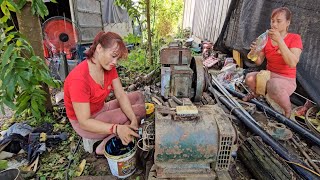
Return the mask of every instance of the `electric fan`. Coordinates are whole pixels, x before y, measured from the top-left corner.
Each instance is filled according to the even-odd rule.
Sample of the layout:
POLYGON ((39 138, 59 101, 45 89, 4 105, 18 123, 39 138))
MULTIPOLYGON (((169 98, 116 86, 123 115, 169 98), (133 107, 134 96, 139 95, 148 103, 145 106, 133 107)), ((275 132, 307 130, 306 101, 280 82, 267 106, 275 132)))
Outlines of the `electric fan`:
POLYGON ((55 69, 60 72, 60 78, 57 78, 63 80, 67 76, 69 72, 68 63, 68 59, 74 59, 76 53, 77 45, 79 38, 78 34, 79 34, 78 28, 76 26, 70 19, 63 17, 59 16, 55 16, 50 18, 43 23, 42 30, 43 28, 44 46, 45 51, 44 53, 46 58, 49 59, 50 65, 54 59, 54 61, 57 59, 62 60, 61 67, 59 62, 57 67, 55 69), (63 71, 59 70, 62 69, 63 71))

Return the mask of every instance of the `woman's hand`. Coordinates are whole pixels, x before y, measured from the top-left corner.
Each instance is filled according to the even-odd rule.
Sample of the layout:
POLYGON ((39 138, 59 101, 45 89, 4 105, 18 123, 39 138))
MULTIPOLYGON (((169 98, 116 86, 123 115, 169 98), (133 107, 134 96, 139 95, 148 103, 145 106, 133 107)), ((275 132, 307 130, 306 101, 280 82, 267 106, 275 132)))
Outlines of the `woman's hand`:
POLYGON ((256 45, 256 40, 252 42, 250 46, 251 51, 254 52, 255 51, 257 46, 256 45))
POLYGON ((117 132, 116 132, 121 140, 123 145, 127 145, 131 142, 133 141, 134 137, 137 137, 138 139, 139 135, 134 131, 137 130, 138 130, 138 128, 134 126, 130 125, 117 125, 117 132))
POLYGON ((256 51, 257 47, 257 38, 254 42, 253 40, 250 46, 250 51, 249 54, 251 52, 252 53, 256 51))
POLYGON ((259 66, 263 62, 265 57, 264 58, 264 53, 262 52, 257 52, 257 41, 258 37, 256 40, 251 43, 250 47, 250 51, 247 55, 248 59, 249 59, 255 63, 255 64, 259 66))
POLYGON ((269 29, 268 34, 268 35, 271 39, 277 43, 279 43, 282 39, 282 38, 279 31, 278 31, 274 29, 269 29))

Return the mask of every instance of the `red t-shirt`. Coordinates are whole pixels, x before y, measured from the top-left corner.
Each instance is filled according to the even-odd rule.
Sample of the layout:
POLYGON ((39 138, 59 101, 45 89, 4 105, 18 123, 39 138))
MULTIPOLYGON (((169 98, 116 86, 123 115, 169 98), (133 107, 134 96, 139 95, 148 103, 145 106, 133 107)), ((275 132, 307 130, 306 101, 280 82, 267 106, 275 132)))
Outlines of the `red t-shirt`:
POLYGON ((118 75, 115 67, 109 71, 105 71, 104 76, 104 87, 95 82, 89 73, 88 62, 85 60, 75 67, 70 73, 65 80, 64 85, 64 101, 68 118, 73 120, 77 120, 75 112, 73 108, 72 102, 77 102, 81 103, 90 102, 90 111, 91 115, 95 114, 103 108, 105 100, 113 88, 112 84, 112 80, 118 77, 118 75))
MULTIPOLYGON (((268 37, 268 41, 264 49, 264 51, 267 61, 267 70, 271 70, 270 71, 286 77, 292 78, 296 78, 296 68, 290 68, 285 62, 281 54, 279 53, 280 51, 278 46, 276 46, 272 45, 272 41, 271 41, 270 37, 268 37)), ((291 33, 289 33, 284 39, 284 41, 288 48, 298 48, 302 50, 303 48, 302 41, 300 35, 291 33)))

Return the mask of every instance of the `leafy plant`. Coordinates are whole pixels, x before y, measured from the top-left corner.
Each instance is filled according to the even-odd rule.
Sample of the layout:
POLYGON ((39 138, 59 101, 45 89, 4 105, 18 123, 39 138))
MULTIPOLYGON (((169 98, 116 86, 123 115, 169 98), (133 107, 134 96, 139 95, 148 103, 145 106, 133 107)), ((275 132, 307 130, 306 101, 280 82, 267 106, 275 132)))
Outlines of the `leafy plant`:
POLYGON ((116 0, 114 1, 115 5, 123 7, 126 9, 130 17, 133 19, 137 18, 140 19, 141 13, 143 11, 144 11, 145 4, 144 0, 142 1, 134 1, 137 3, 135 3, 131 0, 116 0))
POLYGON ((31 118, 30 116, 28 120, 27 118, 27 124, 33 127, 38 127, 45 123, 48 123, 56 125, 57 124, 53 124, 56 122, 55 116, 54 118, 51 114, 46 114, 45 116, 37 119, 37 118, 31 116, 31 118))
MULTIPOLYGON (((12 19, 10 12, 19 13, 21 8, 26 4, 26 0, 20 0, 17 4, 11 0, 0 0, 1 5, 1 9, 4 15, 0 20, 0 27, 3 31, 0 34, 0 41, 1 39, 0 48, 1 55, 0 68, 0 108, 4 114, 4 104, 17 112, 14 114, 19 115, 23 113, 32 114, 35 118, 40 118, 42 114, 46 112, 45 106, 46 100, 46 92, 42 88, 41 84, 46 84, 53 87, 60 87, 60 82, 53 79, 50 75, 49 70, 43 59, 36 55, 32 47, 22 34, 14 30, 14 26, 10 26, 8 25, 12 19)), ((42 17, 48 15, 48 11, 42 0, 33 0, 31 7, 33 13, 42 17)))
POLYGON ((129 71, 135 72, 137 71, 142 72, 147 68, 146 65, 146 52, 144 49, 140 48, 136 48, 129 53, 128 58, 127 60, 120 61, 120 63, 119 64, 125 67, 129 71))
POLYGON ((135 35, 131 33, 128 34, 128 35, 123 38, 126 43, 131 44, 140 44, 141 42, 141 37, 135 35))
MULTIPOLYGON (((150 0, 150 4, 151 28, 153 51, 153 58, 156 60, 153 62, 158 62, 159 56, 159 50, 166 42, 171 41, 173 36, 179 31, 179 24, 182 23, 183 4, 183 0, 166 0, 162 1, 156 0, 150 0)), ((146 7, 145 0, 136 1, 128 0, 116 0, 115 3, 117 5, 126 8, 128 12, 130 17, 135 21, 139 21, 138 24, 143 27, 146 27, 146 22, 145 17, 146 7)), ((148 42, 146 40, 147 35, 147 30, 142 27, 142 43, 148 42)), ((141 47, 145 49, 144 45, 141 47)))
POLYGON ((178 24, 182 22, 183 4, 183 0, 167 0, 161 1, 157 0, 153 0, 152 3, 153 4, 153 8, 151 8, 151 10, 155 17, 153 19, 153 31, 159 36, 156 36, 162 38, 168 36, 173 36, 176 32, 177 34, 180 25, 178 24))

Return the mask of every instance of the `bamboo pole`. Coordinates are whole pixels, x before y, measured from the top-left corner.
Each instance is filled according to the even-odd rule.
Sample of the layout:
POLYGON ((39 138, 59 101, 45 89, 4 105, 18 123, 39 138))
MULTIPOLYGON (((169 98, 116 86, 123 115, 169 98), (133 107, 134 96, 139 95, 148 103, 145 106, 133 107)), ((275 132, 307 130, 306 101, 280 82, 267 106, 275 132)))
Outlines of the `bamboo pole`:
POLYGON ((152 47, 151 34, 150 19, 150 0, 146 0, 146 9, 147 23, 148 39, 148 62, 151 64, 149 65, 153 65, 152 52, 152 47))

